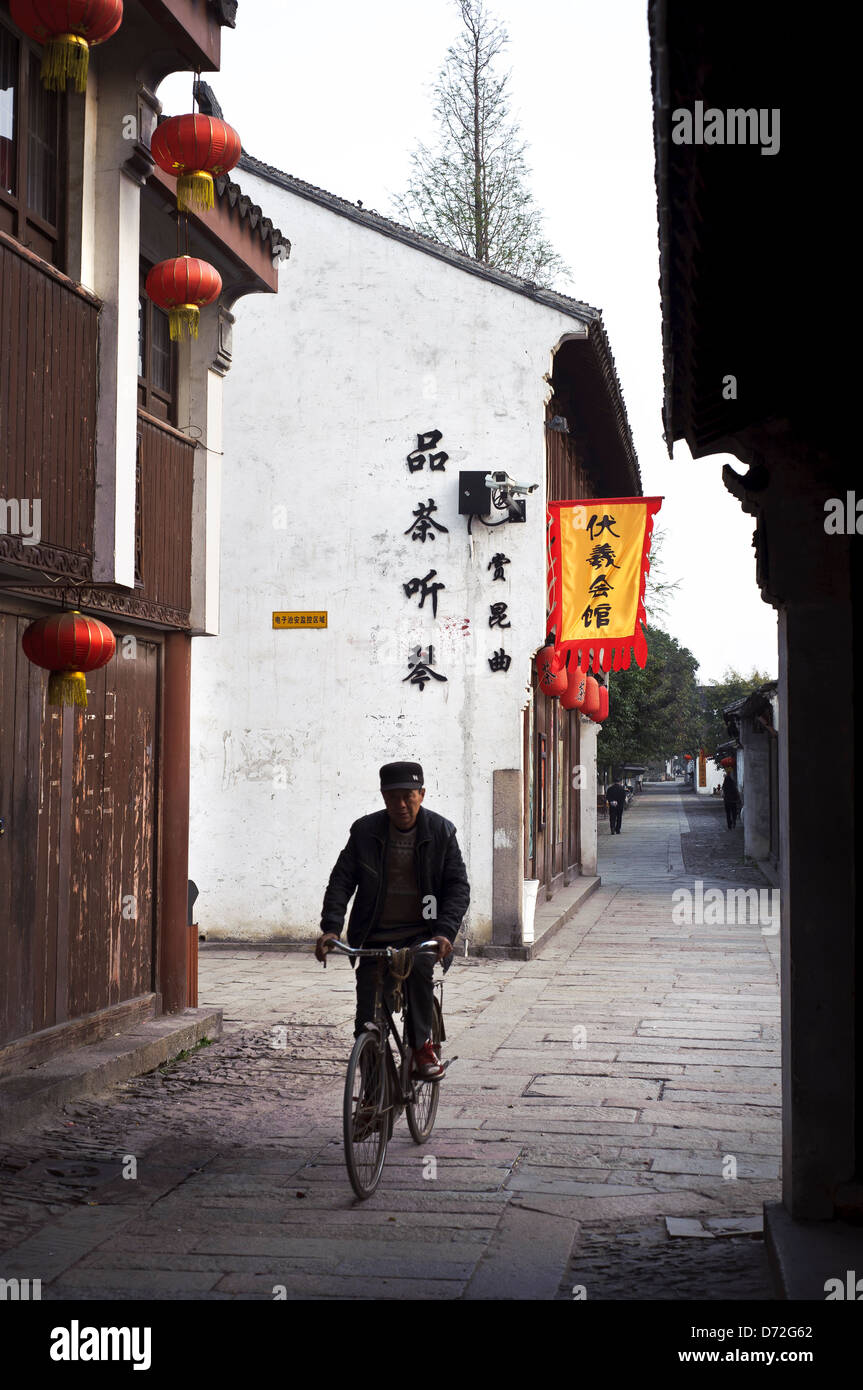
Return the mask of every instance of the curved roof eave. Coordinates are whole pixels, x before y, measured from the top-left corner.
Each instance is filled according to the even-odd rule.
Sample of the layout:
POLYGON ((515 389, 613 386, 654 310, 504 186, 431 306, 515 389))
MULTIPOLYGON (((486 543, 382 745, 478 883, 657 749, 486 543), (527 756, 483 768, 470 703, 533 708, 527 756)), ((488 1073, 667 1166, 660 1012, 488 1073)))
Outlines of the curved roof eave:
POLYGON ((314 202, 334 213, 446 262, 467 273, 472 274, 566 314, 588 326, 600 318, 600 311, 592 306, 480 261, 371 210, 359 206, 265 163, 243 150, 238 166, 298 196, 314 202))

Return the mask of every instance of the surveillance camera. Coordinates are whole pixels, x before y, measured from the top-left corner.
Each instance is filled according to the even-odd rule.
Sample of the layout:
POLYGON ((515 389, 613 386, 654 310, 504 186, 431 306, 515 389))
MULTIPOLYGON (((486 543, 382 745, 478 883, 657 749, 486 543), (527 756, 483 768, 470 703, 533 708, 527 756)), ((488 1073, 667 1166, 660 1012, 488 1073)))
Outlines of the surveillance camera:
POLYGON ((494 491, 499 491, 511 498, 517 494, 527 495, 538 489, 539 484, 528 485, 519 483, 509 477, 505 471, 495 471, 489 473, 484 480, 485 486, 494 491))

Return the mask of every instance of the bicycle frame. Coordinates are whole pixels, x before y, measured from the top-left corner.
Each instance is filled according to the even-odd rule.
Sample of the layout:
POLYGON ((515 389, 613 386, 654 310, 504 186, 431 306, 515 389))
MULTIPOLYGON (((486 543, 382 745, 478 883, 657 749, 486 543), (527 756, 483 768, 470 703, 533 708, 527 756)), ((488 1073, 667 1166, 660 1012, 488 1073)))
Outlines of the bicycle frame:
MULTIPOLYGON (((407 979, 411 965, 401 973, 408 959, 404 952, 388 947, 374 949, 350 948, 335 939, 330 946, 352 957, 377 957, 372 1021, 365 1021, 355 1040, 346 1072, 343 1105, 343 1125, 345 1156, 349 1179, 357 1197, 362 1201, 371 1196, 379 1184, 396 1118, 406 1109, 408 1126, 413 1143, 425 1144, 432 1133, 438 1106, 440 1073, 433 1077, 413 1077, 413 1050, 408 1046, 406 1026, 400 1033, 390 1005, 384 997, 384 975, 387 964, 396 965, 397 979, 407 979), (393 1037, 401 1065, 396 1063, 389 1038, 393 1037)), ((431 986, 441 991, 434 1001, 433 1041, 445 1039, 441 1002, 442 987, 439 981, 431 986)), ((412 961, 418 954, 432 952, 439 958, 438 942, 426 941, 408 949, 412 961)), ((406 991, 401 997, 407 1008, 406 991)), ((445 1069, 455 1057, 442 1064, 445 1069)))
MULTIPOLYGON (((381 963, 377 973, 373 1019, 365 1024, 365 1028, 378 1034, 379 1052, 386 1052, 385 1062, 392 1082, 392 1108, 400 1112, 406 1105, 415 1099, 416 1084, 411 1077, 411 1064, 412 1050, 407 1043, 406 1029, 400 1034, 392 1012, 384 997, 383 985, 386 972, 384 966, 392 961, 393 948, 351 948, 336 939, 331 947, 355 959, 366 957, 377 957, 381 963), (395 1040, 401 1062, 397 1068, 389 1042, 391 1036, 395 1040)), ((440 954, 437 942, 429 939, 412 948, 413 954, 428 953, 440 954)), ((442 1006, 442 981, 436 981, 434 986, 442 1006)))
MULTIPOLYGON (((400 1035, 393 1015, 383 996, 383 970, 376 989, 376 1014, 374 1025, 379 1030, 384 1019, 383 1043, 389 1055, 389 1064, 391 1068, 391 1079, 394 1084, 393 1096, 399 1110, 415 1098, 416 1083, 411 1079, 411 1062, 413 1049, 408 1045, 405 1027, 400 1035), (394 1039, 400 1058, 400 1065, 397 1069, 389 1044, 390 1036, 394 1039)), ((432 987, 437 991, 442 1012, 442 997, 443 981, 436 981, 432 987)))

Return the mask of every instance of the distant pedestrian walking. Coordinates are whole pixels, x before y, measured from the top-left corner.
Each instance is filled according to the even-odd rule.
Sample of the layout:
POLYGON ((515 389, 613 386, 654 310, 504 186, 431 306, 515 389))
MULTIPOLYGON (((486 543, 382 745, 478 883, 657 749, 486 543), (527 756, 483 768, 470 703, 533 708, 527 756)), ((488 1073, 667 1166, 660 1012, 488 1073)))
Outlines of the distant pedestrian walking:
POLYGON ((743 804, 743 799, 736 779, 731 772, 727 770, 722 788, 722 794, 724 801, 728 829, 734 829, 743 804))
POLYGON ((621 833, 622 816, 627 794, 625 788, 617 780, 606 790, 606 799, 609 809, 610 834, 621 833))

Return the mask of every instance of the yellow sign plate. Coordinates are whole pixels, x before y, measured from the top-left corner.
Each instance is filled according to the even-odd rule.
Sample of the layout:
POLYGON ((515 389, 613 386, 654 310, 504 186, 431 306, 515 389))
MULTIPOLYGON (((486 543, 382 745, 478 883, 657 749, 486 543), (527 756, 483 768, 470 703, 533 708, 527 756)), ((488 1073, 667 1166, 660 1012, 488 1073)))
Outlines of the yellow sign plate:
POLYGON ((272 619, 272 625, 274 629, 315 628, 319 629, 328 627, 328 611, 318 612, 273 612, 272 619))

